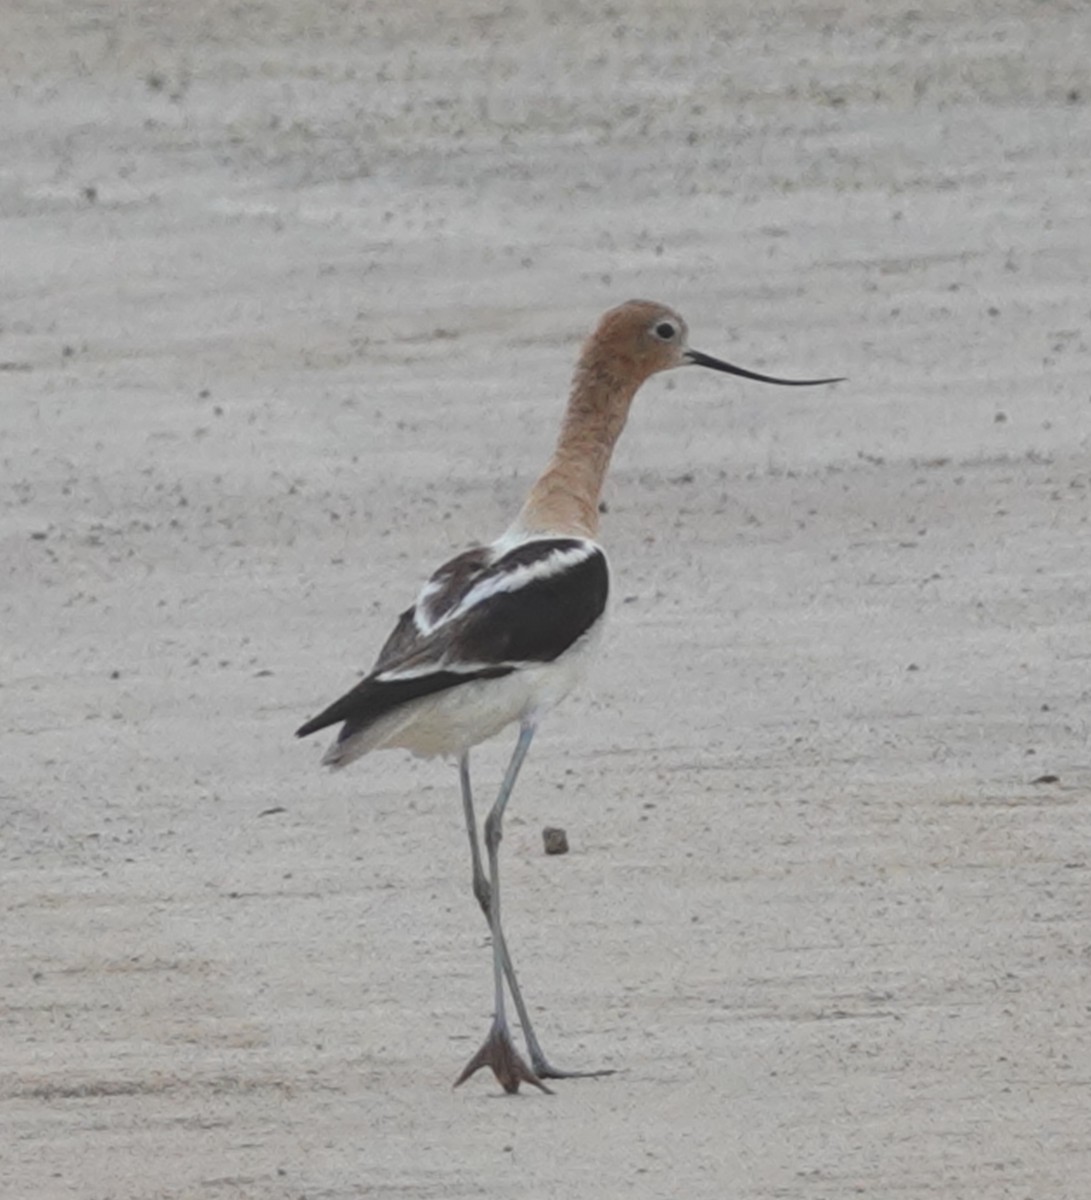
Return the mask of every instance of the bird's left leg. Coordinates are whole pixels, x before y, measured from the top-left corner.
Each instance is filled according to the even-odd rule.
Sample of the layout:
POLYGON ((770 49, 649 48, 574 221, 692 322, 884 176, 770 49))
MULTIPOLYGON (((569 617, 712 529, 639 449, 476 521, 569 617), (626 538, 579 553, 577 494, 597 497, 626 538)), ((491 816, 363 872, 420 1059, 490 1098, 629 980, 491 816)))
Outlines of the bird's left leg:
POLYGON ((490 887, 482 866, 473 801, 469 765, 469 751, 465 750, 459 760, 460 785, 464 812, 464 817, 470 844, 472 867, 472 883, 474 895, 485 916, 486 920, 490 921, 490 887))
MULTIPOLYGON (((502 929, 493 930, 494 955, 499 950, 500 960, 527 1044, 534 1073, 540 1078, 568 1078, 600 1076, 615 1073, 612 1069, 569 1071, 553 1067, 546 1058, 535 1033, 518 983, 502 929)), ((469 768, 469 751, 462 755, 459 763, 461 788, 465 819, 471 848, 474 894, 492 929, 490 904, 491 888, 483 870, 479 851, 469 768)))
MULTIPOLYGON (((535 732, 535 723, 528 721, 521 726, 519 737, 498 795, 485 823, 485 842, 489 865, 487 903, 493 946, 493 966, 495 999, 493 1020, 487 1037, 455 1082, 456 1088, 483 1066, 488 1066, 508 1093, 516 1092, 522 1082, 531 1083, 547 1093, 549 1089, 525 1062, 514 1045, 506 1015, 504 988, 505 973, 513 984, 513 998, 519 994, 503 936, 501 921, 498 853, 501 839, 503 814, 535 732)), ((472 801, 468 800, 468 758, 464 755, 460 768, 465 764, 463 793, 464 803, 471 803, 467 818, 475 860, 475 892, 481 902, 482 893, 478 883, 480 877, 480 859, 476 849, 476 832, 472 825, 472 801)), ((523 1015, 521 995, 517 1003, 523 1015)))
MULTIPOLYGON (((459 761, 460 781, 465 820, 471 851, 473 892, 491 929, 491 887, 483 869, 478 839, 469 767, 469 751, 465 751, 459 761)), ((529 1015, 519 987, 505 939, 502 932, 498 942, 494 937, 494 945, 498 945, 503 969, 533 1060, 541 1063, 549 1072, 554 1071, 545 1060, 530 1022, 529 1015)))

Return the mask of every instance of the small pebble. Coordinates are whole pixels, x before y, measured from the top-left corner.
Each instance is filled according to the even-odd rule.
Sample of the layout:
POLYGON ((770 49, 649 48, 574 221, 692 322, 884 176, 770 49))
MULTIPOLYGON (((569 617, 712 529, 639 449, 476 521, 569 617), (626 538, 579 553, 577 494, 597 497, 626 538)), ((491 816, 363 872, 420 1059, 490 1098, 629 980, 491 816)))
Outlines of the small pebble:
POLYGON ((542 832, 544 848, 547 855, 559 855, 567 853, 569 848, 566 832, 564 829, 556 827, 545 827, 542 832))

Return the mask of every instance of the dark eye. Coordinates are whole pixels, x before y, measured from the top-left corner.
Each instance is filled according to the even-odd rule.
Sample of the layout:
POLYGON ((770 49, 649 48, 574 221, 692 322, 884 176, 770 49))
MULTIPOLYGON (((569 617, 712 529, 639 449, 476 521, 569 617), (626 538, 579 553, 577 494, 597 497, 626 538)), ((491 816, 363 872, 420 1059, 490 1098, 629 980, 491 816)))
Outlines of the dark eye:
POLYGON ((657 338, 664 341, 669 341, 676 337, 678 333, 678 327, 671 322, 667 321, 663 321, 654 326, 654 333, 657 338))

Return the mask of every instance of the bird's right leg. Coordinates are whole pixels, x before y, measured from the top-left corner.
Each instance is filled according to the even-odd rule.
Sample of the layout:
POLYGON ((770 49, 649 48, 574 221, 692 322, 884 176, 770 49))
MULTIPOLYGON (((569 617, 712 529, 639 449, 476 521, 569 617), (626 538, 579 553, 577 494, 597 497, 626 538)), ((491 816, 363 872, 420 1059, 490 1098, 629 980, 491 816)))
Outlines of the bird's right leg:
MULTIPOLYGON (((553 1067, 546 1058, 534 1031, 502 930, 493 930, 494 949, 498 954, 526 1041, 534 1072, 539 1078, 567 1078, 600 1076, 615 1073, 612 1069, 581 1071, 569 1071, 553 1067)), ((490 883, 483 869, 477 833, 469 767, 469 751, 465 751, 459 761, 460 781, 465 820, 471 849, 474 894, 492 930, 490 883)))
MULTIPOLYGON (((465 819, 471 850, 473 891, 487 922, 492 926, 490 906, 491 889, 483 868, 478 839, 469 768, 469 752, 465 751, 459 762, 460 780, 465 819)), ((505 939, 501 933, 499 948, 503 970, 532 1055, 536 1053, 544 1061, 530 1022, 505 939)))
POLYGON ((457 1087, 484 1066, 488 1066, 508 1093, 516 1092, 522 1082, 531 1083, 546 1092, 550 1090, 527 1065, 513 1043, 505 1011, 504 980, 507 975, 522 1019, 525 1012, 502 931, 500 907, 499 863, 498 859, 503 814, 535 731, 534 725, 529 722, 522 726, 498 796, 486 822, 485 837, 489 863, 489 877, 486 881, 482 872, 469 784, 468 753, 460 761, 460 778, 462 782, 464 806, 473 859, 475 894, 487 913, 492 934, 495 1002, 493 1019, 487 1038, 454 1083, 457 1087))

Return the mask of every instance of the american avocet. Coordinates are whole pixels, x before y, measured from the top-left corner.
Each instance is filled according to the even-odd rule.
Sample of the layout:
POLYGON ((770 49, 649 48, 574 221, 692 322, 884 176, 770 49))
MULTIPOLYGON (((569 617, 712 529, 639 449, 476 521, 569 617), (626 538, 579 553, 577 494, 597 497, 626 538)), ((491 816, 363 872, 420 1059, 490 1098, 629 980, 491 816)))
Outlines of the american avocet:
POLYGON ((296 732, 301 737, 340 723, 341 729, 321 762, 336 769, 375 749, 401 747, 423 756, 457 756, 465 820, 471 848, 473 891, 491 926, 495 1015, 485 1041, 456 1080, 456 1086, 487 1065, 507 1092, 516 1092, 523 1081, 549 1092, 542 1079, 612 1073, 608 1071, 562 1071, 548 1063, 533 1031, 502 931, 498 858, 504 811, 541 717, 574 687, 599 639, 607 600, 609 567, 597 539, 600 493, 611 455, 639 386, 656 372, 693 364, 767 383, 806 386, 839 380, 785 380, 748 371, 688 348, 686 322, 666 305, 632 300, 606 313, 582 348, 555 452, 510 528, 491 544, 469 548, 438 568, 397 623, 367 677, 296 732), (470 782, 469 749, 517 721, 518 740, 483 831, 489 875, 482 868, 470 782), (515 1048, 505 1013, 505 976, 526 1038, 530 1066, 515 1048))

